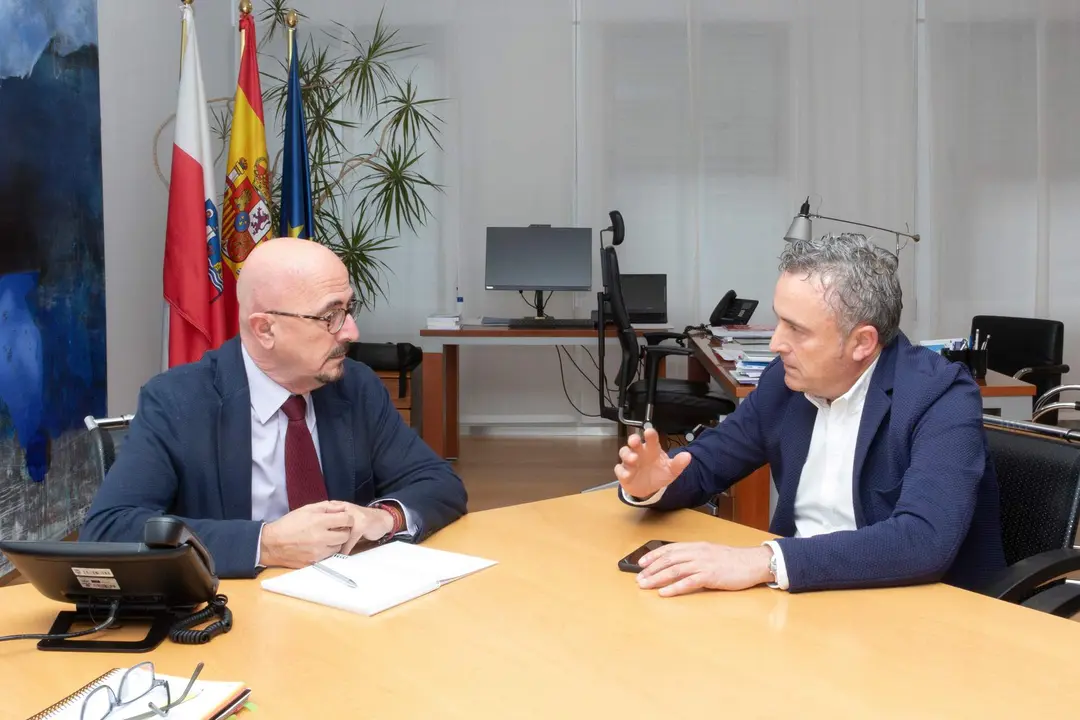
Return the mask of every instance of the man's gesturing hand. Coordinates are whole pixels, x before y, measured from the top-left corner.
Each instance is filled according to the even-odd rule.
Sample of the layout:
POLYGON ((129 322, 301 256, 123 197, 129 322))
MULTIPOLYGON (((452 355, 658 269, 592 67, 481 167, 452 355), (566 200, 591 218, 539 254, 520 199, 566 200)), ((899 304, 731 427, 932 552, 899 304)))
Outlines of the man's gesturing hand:
POLYGON ((259 563, 264 566, 298 568, 320 561, 339 551, 349 541, 355 519, 342 502, 325 501, 310 504, 292 511, 277 520, 263 526, 261 539, 259 563))
POLYGON ((657 432, 653 429, 647 429, 644 434, 644 442, 638 434, 631 434, 626 445, 622 447, 619 453, 621 461, 614 469, 615 475, 625 493, 637 498, 646 498, 669 485, 689 466, 692 456, 687 452, 681 452, 670 458, 661 448, 657 432))

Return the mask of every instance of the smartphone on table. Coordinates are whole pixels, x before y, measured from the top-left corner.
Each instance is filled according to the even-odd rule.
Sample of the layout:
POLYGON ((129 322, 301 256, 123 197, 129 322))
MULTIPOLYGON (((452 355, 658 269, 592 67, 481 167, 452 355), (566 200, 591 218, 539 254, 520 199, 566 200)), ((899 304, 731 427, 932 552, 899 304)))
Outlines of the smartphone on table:
POLYGON ((671 541, 655 540, 650 540, 620 560, 618 564, 619 569, 626 572, 635 573, 641 572, 642 568, 639 563, 642 557, 648 553, 666 544, 671 544, 671 541))

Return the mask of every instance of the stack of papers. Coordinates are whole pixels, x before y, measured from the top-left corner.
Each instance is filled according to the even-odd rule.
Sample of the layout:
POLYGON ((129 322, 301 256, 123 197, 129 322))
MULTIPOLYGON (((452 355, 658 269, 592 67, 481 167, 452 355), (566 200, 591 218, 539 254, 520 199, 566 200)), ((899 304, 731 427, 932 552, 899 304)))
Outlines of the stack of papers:
POLYGON ((708 329, 713 336, 722 340, 737 340, 742 344, 748 344, 746 341, 758 341, 750 344, 768 344, 775 330, 775 326, 757 325, 726 325, 724 326, 712 326, 708 329))
POLYGON ((461 317, 456 314, 437 314, 427 317, 427 329, 436 330, 456 330, 461 328, 461 317))
POLYGON ((494 565, 497 561, 395 541, 352 556, 335 555, 320 564, 353 580, 358 587, 352 588, 315 567, 310 566, 262 581, 261 585, 265 590, 316 603, 370 616, 433 591, 445 584, 494 565))

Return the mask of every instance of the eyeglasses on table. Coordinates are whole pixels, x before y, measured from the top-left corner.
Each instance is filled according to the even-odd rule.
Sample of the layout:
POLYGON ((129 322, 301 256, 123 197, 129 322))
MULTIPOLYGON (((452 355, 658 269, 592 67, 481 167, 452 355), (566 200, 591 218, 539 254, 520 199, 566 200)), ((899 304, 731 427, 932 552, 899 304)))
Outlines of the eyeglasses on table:
POLYGON ((168 683, 163 679, 156 676, 153 662, 147 661, 133 666, 124 672, 117 692, 108 685, 103 685, 95 689, 84 699, 79 720, 107 720, 112 713, 119 709, 142 700, 147 702, 148 712, 127 718, 125 720, 146 720, 157 717, 167 717, 170 709, 179 705, 185 701, 203 667, 203 662, 198 663, 183 692, 175 702, 172 699, 168 683), (161 696, 164 696, 165 702, 160 704, 161 696))

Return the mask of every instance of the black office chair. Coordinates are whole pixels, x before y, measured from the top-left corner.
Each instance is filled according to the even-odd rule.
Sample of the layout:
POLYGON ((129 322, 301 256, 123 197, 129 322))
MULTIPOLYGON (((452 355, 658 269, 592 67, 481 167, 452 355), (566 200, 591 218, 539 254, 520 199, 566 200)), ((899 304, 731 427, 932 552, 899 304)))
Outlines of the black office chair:
MULTIPOLYGON (((1059 321, 1035 318, 983 315, 978 315, 972 318, 971 335, 979 331, 980 343, 989 336, 990 340, 987 346, 987 368, 1032 383, 1036 388, 1035 398, 1039 398, 1056 386, 1060 385, 1062 374, 1069 372, 1069 366, 1063 363, 1064 324, 1059 321)), ((1052 410, 1037 418, 1040 423, 1057 425, 1057 410, 1052 410)))
POLYGON ((1008 568, 983 590, 985 594, 1063 617, 1071 617, 1080 611, 1080 584, 1064 582, 1065 575, 1080 570, 1080 550, 1074 547, 1080 513, 1080 443, 1080 432, 1041 424, 1003 420, 992 416, 984 416, 991 456, 999 481, 1003 543, 1008 568))
POLYGON ((644 333, 646 345, 640 347, 637 333, 631 325, 622 294, 617 254, 613 245, 601 249, 601 263, 604 291, 598 294, 598 331, 600 379, 600 416, 630 427, 652 427, 662 435, 682 435, 688 439, 701 428, 715 423, 719 416, 730 414, 736 408, 732 401, 712 390, 707 382, 694 382, 682 379, 659 378, 660 359, 674 355, 691 356, 693 351, 681 345, 661 345, 666 339, 685 343, 685 335, 668 332, 644 333), (605 394, 606 382, 604 371, 605 328, 609 320, 615 325, 622 353, 620 368, 615 380, 619 401, 612 407, 605 394), (636 380, 642 360, 644 360, 644 378, 636 380))
POLYGON ((89 415, 84 418, 84 423, 91 438, 99 477, 102 481, 114 462, 118 451, 124 440, 134 415, 130 414, 114 418, 95 418, 89 415))

